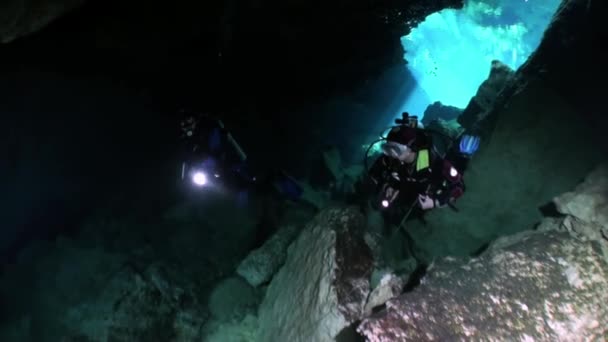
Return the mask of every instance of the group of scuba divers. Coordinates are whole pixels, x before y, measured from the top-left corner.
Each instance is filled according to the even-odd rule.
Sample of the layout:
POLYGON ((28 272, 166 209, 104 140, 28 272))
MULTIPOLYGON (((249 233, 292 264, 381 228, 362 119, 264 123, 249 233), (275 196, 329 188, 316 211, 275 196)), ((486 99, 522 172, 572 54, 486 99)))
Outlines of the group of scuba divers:
MULTIPOLYGON (((470 159, 479 147, 480 137, 464 134, 457 137, 448 137, 442 133, 421 127, 416 117, 403 112, 402 118, 397 119, 386 135, 372 144, 365 154, 366 173, 358 185, 356 198, 382 212, 386 218, 401 226, 411 216, 423 216, 425 212, 437 208, 451 208, 456 210, 454 202, 464 194, 465 186, 463 175, 470 159), (380 144, 381 152, 368 169, 367 162, 369 153, 376 144, 380 144)), ((305 192, 297 181, 281 170, 256 174, 245 152, 221 121, 197 112, 181 111, 181 136, 185 147, 181 169, 181 179, 197 188, 220 187, 240 194, 270 190, 287 200, 298 201, 305 192)))

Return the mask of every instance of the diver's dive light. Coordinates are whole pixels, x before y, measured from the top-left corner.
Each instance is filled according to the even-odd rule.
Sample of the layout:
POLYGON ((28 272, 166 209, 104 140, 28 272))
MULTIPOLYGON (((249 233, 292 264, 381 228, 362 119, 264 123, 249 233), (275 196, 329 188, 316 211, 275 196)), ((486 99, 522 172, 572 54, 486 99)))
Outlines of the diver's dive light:
POLYGON ((204 186, 208 184, 208 181, 207 176, 204 172, 200 171, 196 171, 192 173, 192 181, 195 185, 200 186, 204 186))

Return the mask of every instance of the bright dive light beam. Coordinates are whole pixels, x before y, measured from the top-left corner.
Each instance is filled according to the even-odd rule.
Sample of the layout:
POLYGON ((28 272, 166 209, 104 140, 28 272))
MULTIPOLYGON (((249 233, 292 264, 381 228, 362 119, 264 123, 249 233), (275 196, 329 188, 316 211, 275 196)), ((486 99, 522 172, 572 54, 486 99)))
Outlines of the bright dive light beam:
POLYGON ((387 208, 389 205, 389 201, 387 200, 383 200, 382 202, 382 206, 385 208, 387 208))
POLYGON ((204 172, 198 171, 194 173, 192 177, 192 181, 195 182, 193 183, 199 186, 203 186, 207 184, 207 177, 204 172))

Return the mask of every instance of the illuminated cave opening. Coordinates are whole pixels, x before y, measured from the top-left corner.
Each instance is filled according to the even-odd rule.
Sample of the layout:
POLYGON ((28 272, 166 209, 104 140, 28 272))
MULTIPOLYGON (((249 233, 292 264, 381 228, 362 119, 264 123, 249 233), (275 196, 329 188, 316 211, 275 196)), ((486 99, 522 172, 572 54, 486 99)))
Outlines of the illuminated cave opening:
POLYGON ((447 9, 430 15, 407 35, 401 38, 408 67, 418 85, 402 100, 402 105, 397 115, 404 111, 417 114, 420 118, 429 104, 439 101, 443 104, 461 108, 465 108, 479 86, 488 76, 492 60, 499 60, 514 69, 519 68, 535 50, 541 41, 543 34, 561 0, 465 0, 465 7, 460 10, 447 9))

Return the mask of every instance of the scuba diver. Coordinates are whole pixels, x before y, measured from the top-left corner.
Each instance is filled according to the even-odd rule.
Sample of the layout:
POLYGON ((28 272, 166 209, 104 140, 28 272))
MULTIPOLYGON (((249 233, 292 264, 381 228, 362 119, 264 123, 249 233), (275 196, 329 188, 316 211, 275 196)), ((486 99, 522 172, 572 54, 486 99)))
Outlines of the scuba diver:
POLYGON ((266 191, 271 187, 283 197, 295 201, 301 196, 302 191, 297 182, 280 170, 272 171, 261 176, 256 174, 251 168, 251 164, 245 152, 220 120, 198 112, 183 109, 180 113, 182 117, 180 122, 181 138, 185 141, 181 169, 181 180, 186 180, 198 188, 205 188, 209 187, 226 189, 241 194, 247 194, 252 191, 266 191))
POLYGON ((368 170, 369 181, 376 198, 372 202, 373 207, 387 213, 390 220, 402 217, 400 227, 407 219, 413 210, 417 210, 421 216, 424 212, 432 209, 450 207, 455 210, 454 202, 464 194, 465 188, 463 177, 468 161, 478 148, 480 140, 477 136, 463 135, 456 150, 454 141, 450 137, 445 153, 440 153, 434 145, 433 140, 434 133, 443 134, 418 127, 417 117, 404 113, 402 118, 395 120, 396 124, 381 141, 386 141, 381 145, 382 153, 368 170))

